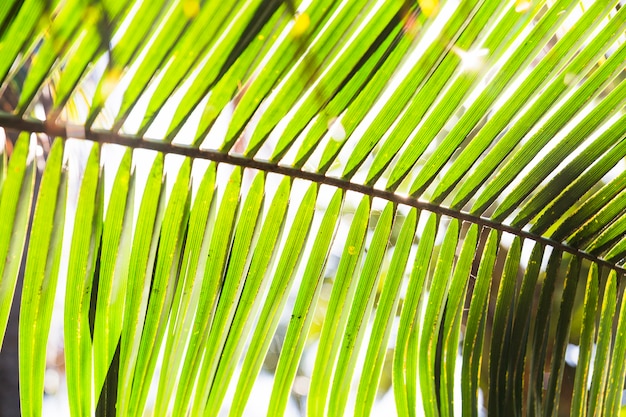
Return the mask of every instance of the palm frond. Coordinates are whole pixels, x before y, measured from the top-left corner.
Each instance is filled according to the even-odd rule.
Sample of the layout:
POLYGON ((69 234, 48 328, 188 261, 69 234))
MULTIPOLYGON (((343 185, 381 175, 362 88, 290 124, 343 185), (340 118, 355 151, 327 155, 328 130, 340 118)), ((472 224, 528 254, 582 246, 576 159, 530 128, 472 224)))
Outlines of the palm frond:
POLYGON ((397 415, 617 415, 626 374, 626 303, 624 288, 626 245, 625 7, 618 1, 483 1, 247 0, 242 2, 187 0, 128 1, 14 0, 0 4, 0 125, 4 134, 0 154, 0 330, 3 339, 12 304, 19 303, 20 395, 23 415, 41 416, 46 352, 57 294, 62 301, 66 377, 70 415, 246 415, 254 410, 280 416, 296 408, 304 415, 368 415, 392 396, 397 415), (257 392, 269 377, 274 382, 256 405, 257 392), (20 297, 13 293, 20 278, 25 283, 20 297), (575 346, 580 354, 574 365, 568 356, 575 346))

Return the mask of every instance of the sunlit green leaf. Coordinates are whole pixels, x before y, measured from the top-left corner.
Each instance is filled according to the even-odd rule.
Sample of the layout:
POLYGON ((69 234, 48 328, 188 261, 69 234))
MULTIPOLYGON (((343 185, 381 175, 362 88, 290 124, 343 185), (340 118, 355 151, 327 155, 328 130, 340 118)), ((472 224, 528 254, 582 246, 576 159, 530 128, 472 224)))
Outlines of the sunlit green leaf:
POLYGON ((247 264, 252 241, 255 231, 258 226, 264 198, 265 179, 263 174, 258 172, 248 191, 248 195, 241 209, 234 234, 230 257, 226 271, 226 274, 218 303, 216 307, 215 318, 212 324, 204 353, 204 363, 200 373, 196 396, 200 398, 207 398, 215 371, 219 362, 219 354, 223 347, 228 334, 228 330, 232 322, 245 281, 242 278, 247 264))
POLYGON ((597 265, 593 264, 589 272, 586 286, 584 306, 583 320, 579 345, 580 351, 576 373, 572 398, 571 416, 584 416, 587 414, 588 380, 590 372, 591 357, 593 346, 593 338, 595 331, 595 323, 599 293, 598 284, 598 269, 597 265))
POLYGON ((102 241, 102 250, 98 280, 96 312, 94 323, 94 385, 95 393, 100 393, 119 342, 121 331, 126 283, 124 276, 128 270, 128 263, 130 259, 130 238, 134 192, 131 181, 131 151, 127 149, 121 162, 112 188, 113 192, 108 206, 103 228, 102 241))
POLYGON ((267 294, 266 302, 259 316, 259 323, 251 339, 247 355, 242 366, 242 370, 234 397, 243 401, 235 401, 231 410, 232 415, 243 415, 246 401, 254 378, 261 368, 264 352, 268 349, 280 317, 279 313, 286 302, 290 287, 293 283, 295 270, 299 262, 305 241, 310 229, 311 221, 313 217, 316 197, 318 190, 314 183, 308 189, 294 218, 293 227, 289 233, 267 294))
POLYGON ((0 319, 3 358, 19 353, 19 374, 8 375, 0 414, 54 415, 54 404, 68 404, 72 416, 200 416, 304 413, 311 416, 389 414, 416 415, 618 415, 624 386, 624 278, 626 271, 626 169, 624 47, 625 10, 620 1, 345 0, 145 1, 105 0, 7 0, 0 3, 0 319))
POLYGON ((616 281, 617 277, 615 271, 611 271, 606 282, 600 314, 600 319, 598 327, 598 333, 596 341, 596 349, 590 388, 589 392, 588 409, 588 414, 593 415, 598 410, 602 409, 606 393, 613 390, 605 384, 607 383, 610 361, 608 357, 611 347, 613 319, 615 314, 616 304, 616 281))
POLYGON ((572 316, 572 311, 577 288, 579 282, 580 262, 580 258, 571 258, 566 274, 560 306, 555 338, 553 347, 550 373, 544 405, 544 413, 549 416, 558 415, 559 397, 560 397, 565 363, 565 351, 568 343, 572 316))
POLYGON ((30 135, 26 133, 21 133, 7 168, 7 177, 3 185, 0 197, 0 212, 4 218, 0 225, 0 259, 4 260, 0 264, 0 341, 4 339, 5 332, 17 281, 29 221, 35 176, 35 167, 32 162, 26 163, 29 150, 30 135))
POLYGON ((134 367, 133 390, 129 407, 132 414, 139 413, 143 410, 151 384, 151 375, 156 365, 160 345, 165 331, 179 270, 178 260, 182 247, 182 237, 189 211, 188 185, 190 170, 190 159, 185 159, 179 172, 164 213, 159 233, 159 240, 155 267, 152 274, 149 289, 148 302, 137 355, 137 361, 134 367))
POLYGON ((459 348, 459 339, 461 335, 461 327, 465 295, 469 282, 473 258, 476 248, 478 233, 477 225, 471 225, 465 236, 463 246, 451 280, 447 300, 444 324, 444 337, 443 341, 445 345, 442 355, 441 363, 440 402, 440 415, 445 416, 451 416, 454 412, 454 390, 456 385, 456 364, 459 348))
POLYGON ((393 367, 393 385, 397 409, 400 416, 407 416, 414 415, 416 410, 417 376, 416 364, 409 348, 413 343, 411 341, 419 331, 418 310, 430 261, 437 229, 438 218, 435 214, 431 214, 420 239, 405 298, 403 302, 399 331, 396 342, 393 367))
POLYGON ((66 290, 64 324, 65 349, 68 391, 70 395, 70 410, 73 415, 84 416, 91 415, 93 409, 92 398, 92 334, 90 318, 90 308, 96 265, 96 259, 100 257, 100 249, 102 222, 103 187, 99 177, 99 162, 100 148, 99 144, 93 144, 80 188, 74 223, 74 230, 70 251, 66 290))
POLYGON ((280 415, 284 413, 289 394, 297 369, 298 362, 303 351, 314 316, 315 307, 322 289, 323 269, 327 261, 328 249, 335 234, 336 224, 343 197, 342 191, 338 190, 334 195, 319 228, 319 232, 307 264, 300 289, 293 310, 277 367, 274 385, 268 411, 269 415, 280 415))
POLYGON ((42 416, 42 395, 46 365, 45 348, 47 344, 60 261, 67 191, 67 173, 62 170, 63 141, 56 139, 48 159, 42 181, 33 219, 33 225, 24 275, 24 286, 22 292, 19 335, 20 363, 20 379, 30 382, 22 386, 20 392, 23 416, 42 416))
POLYGON ((312 376, 310 390, 311 399, 308 403, 307 412, 314 417, 324 415, 327 404, 327 393, 330 387, 333 371, 335 366, 337 353, 340 347, 341 339, 335 338, 335 334, 343 332, 347 323, 349 311, 348 307, 354 296, 358 281, 354 279, 354 273, 362 253, 368 221, 370 202, 369 198, 363 197, 354 215, 337 270, 334 278, 333 287, 327 309, 327 313, 320 337, 320 342, 312 376))
POLYGON ((169 328, 164 351, 164 368, 160 375, 155 412, 164 412, 172 401, 172 394, 175 390, 176 384, 176 376, 180 368, 184 352, 185 343, 188 339, 195 306, 193 300, 197 292, 199 277, 204 269, 211 235, 213 230, 212 224, 215 219, 215 206, 214 191, 216 171, 215 165, 211 163, 204 173, 191 209, 185 244, 185 252, 182 259, 181 268, 181 274, 178 278, 176 291, 172 304, 169 328))
POLYGON ((359 349, 362 342, 374 301, 376 290, 380 276, 379 274, 392 226, 394 208, 392 204, 388 203, 378 219, 372 239, 359 275, 357 285, 343 334, 343 339, 339 350, 328 402, 328 412, 333 415, 339 415, 344 414, 347 400, 351 389, 352 379, 356 365, 359 349))
MULTIPOLYGON (((203 276, 195 315, 193 321, 190 338, 181 373, 181 379, 195 381, 199 371, 198 365, 202 358, 202 351, 208 337, 211 324, 215 309, 214 305, 218 297, 223 280, 223 276, 227 261, 228 252, 230 248, 237 209, 239 205, 242 173, 240 168, 236 168, 232 173, 224 191, 216 218, 215 225, 212 235, 203 276)), ((191 395, 194 384, 189 382, 183 389, 178 389, 174 406, 174 410, 184 410, 191 399, 191 395)))
MULTIPOLYGON (((529 389, 528 404, 527 406, 531 413, 540 415, 543 401, 544 381, 544 371, 546 363, 546 358, 549 340, 548 339, 550 328, 551 320, 545 319, 540 320, 536 319, 533 324, 532 333, 532 348, 528 360, 530 368, 529 381, 528 385, 529 389)), ((558 251, 553 251, 549 259, 545 274, 543 278, 538 304, 534 318, 552 318, 552 298, 555 291, 556 281, 562 258, 562 253, 558 251)))
POLYGON ((407 261, 414 236, 417 218, 417 212, 413 209, 409 213, 404 222, 392 258, 388 273, 385 279, 380 297, 380 302, 377 308, 372 333, 371 340, 369 344, 357 395, 355 410, 355 415, 368 415, 374 402, 377 391, 386 354, 387 343, 391 332, 391 321, 398 305, 400 293, 400 285, 404 276, 407 261))
POLYGON ((506 383, 507 398, 506 407, 515 410, 516 415, 520 415, 523 408, 524 390, 524 368, 529 359, 527 352, 527 345, 530 338, 531 320, 535 288, 540 272, 541 263, 545 248, 541 245, 536 243, 530 256, 518 295, 511 330, 511 338, 508 362, 509 374, 506 383))
POLYGON ((423 327, 420 338, 419 355, 419 374, 420 390, 422 394, 422 405, 427 415, 439 415, 439 408, 437 402, 437 388, 435 384, 435 362, 441 323, 443 319, 444 302, 448 289, 457 244, 459 229, 458 221, 454 219, 448 225, 444 239, 441 245, 434 272, 430 283, 426 307, 424 312, 423 327))
POLYGON ((485 331, 486 309, 490 295, 491 287, 490 277, 494 266, 500 237, 497 231, 491 230, 486 241, 479 267, 469 309, 463 346, 463 361, 461 382, 462 394, 462 407, 465 415, 477 415, 478 389, 478 379, 481 366, 481 352, 484 341, 483 336, 485 331))
POLYGON ((604 413, 607 415, 617 415, 620 407, 620 400, 622 391, 622 382, 626 376, 626 362, 620 359, 625 357, 626 353, 626 337, 624 336, 626 331, 626 293, 622 292, 620 303, 621 306, 618 318, 617 329, 615 336, 615 343, 611 355, 611 361, 609 373, 607 381, 607 391, 604 402, 604 413))
POLYGON ((506 403, 506 381, 508 369, 506 358, 509 354, 510 349, 514 348, 509 342, 507 335, 510 333, 511 317, 515 308, 514 296, 521 253, 521 246, 520 239, 515 237, 507 255, 503 273, 500 280, 493 319, 490 351, 489 358, 489 370, 490 380, 488 409, 490 414, 496 415, 505 415, 507 411, 503 408, 506 403))
MULTIPOLYGON (((212 380, 225 382, 231 379, 240 358, 241 353, 244 348, 252 326, 250 316, 254 317, 256 313, 263 303, 257 295, 264 292, 269 280, 266 273, 277 253, 275 247, 282 232, 287 208, 291 186, 290 179, 286 177, 281 183, 275 195, 259 235, 258 244, 251 261, 246 280, 229 332, 232 337, 228 337, 219 360, 219 365, 212 380)), ((209 411, 218 412, 228 388, 228 383, 212 384, 206 408, 209 411)))
POLYGON ((158 154, 153 163, 143 193, 134 232, 128 272, 128 281, 125 297, 121 338, 120 359, 120 374, 118 386, 118 410, 124 412, 129 408, 134 366, 137 360, 137 355, 141 338, 141 330, 143 326, 143 317, 147 303, 147 293, 152 275, 157 240, 154 236, 155 225, 161 196, 163 168, 163 156, 158 154))

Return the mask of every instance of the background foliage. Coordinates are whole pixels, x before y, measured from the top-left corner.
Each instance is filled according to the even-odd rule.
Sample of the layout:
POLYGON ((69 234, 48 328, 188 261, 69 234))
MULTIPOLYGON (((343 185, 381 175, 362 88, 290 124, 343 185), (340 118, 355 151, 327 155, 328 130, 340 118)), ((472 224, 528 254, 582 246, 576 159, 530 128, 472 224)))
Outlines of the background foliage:
POLYGON ((299 413, 310 415, 401 415, 619 415, 626 372, 626 301, 624 297, 626 238, 625 9, 619 1, 343 0, 148 1, 102 0, 4 0, 0 5, 0 125, 4 134, 0 155, 0 334, 4 335, 3 356, 18 342, 21 414, 42 415, 45 376, 55 370, 65 374, 70 415, 236 415, 299 413), (55 360, 56 316, 63 322, 63 350, 55 360), (14 335, 8 318, 12 307, 20 329, 14 335))

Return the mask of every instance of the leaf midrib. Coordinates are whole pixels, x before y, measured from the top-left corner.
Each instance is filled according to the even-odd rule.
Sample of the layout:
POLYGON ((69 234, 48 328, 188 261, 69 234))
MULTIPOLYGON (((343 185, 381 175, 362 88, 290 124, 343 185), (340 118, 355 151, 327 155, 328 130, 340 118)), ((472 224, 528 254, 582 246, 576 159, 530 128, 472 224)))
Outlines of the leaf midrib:
POLYGON ((107 143, 125 146, 135 149, 144 149, 201 159, 269 172, 331 186, 383 199, 388 201, 447 216, 511 234, 596 263, 600 266, 614 269, 621 276, 626 276, 626 268, 564 243, 486 218, 453 209, 389 191, 351 182, 347 180, 314 172, 305 171, 292 167, 271 163, 267 161, 222 153, 216 150, 200 149, 188 145, 174 144, 161 140, 148 139, 135 135, 120 134, 108 131, 87 130, 83 125, 64 125, 32 119, 29 120, 5 113, 0 113, 0 127, 21 131, 46 134, 51 137, 85 139, 102 144, 107 143))

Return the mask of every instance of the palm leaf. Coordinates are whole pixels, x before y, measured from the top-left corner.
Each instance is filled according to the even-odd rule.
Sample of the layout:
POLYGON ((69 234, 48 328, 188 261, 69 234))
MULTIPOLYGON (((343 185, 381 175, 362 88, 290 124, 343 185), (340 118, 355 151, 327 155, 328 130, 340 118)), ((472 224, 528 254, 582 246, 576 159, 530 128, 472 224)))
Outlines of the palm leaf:
POLYGON ((571 415, 617 414, 624 384, 626 239, 626 145, 624 61, 625 8, 617 1, 405 1, 181 0, 150 2, 57 0, 27 1, 0 4, 0 126, 4 133, 0 151, 0 330, 3 341, 11 307, 19 307, 20 395, 23 415, 41 416, 48 339, 54 326, 55 296, 63 300, 64 353, 70 415, 246 415, 258 410, 267 414, 370 415, 392 397, 397 415, 571 415), (80 151, 78 139, 90 145, 89 157, 80 151), (23 278, 21 303, 14 290, 23 278), (579 353, 574 364, 568 355, 576 346, 579 353))

